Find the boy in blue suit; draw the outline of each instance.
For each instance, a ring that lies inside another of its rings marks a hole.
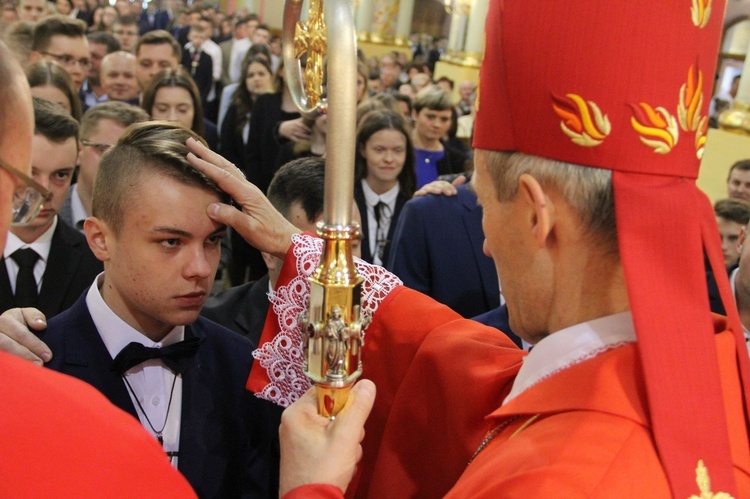
[[[49,322],[47,331],[42,338],[54,352],[48,367],[88,382],[105,394],[113,403],[139,419],[146,430],[160,442],[171,462],[183,473],[200,497],[266,497],[276,493],[277,464],[276,437],[278,421],[274,421],[269,405],[244,389],[252,360],[253,342],[197,315],[211,289],[220,255],[220,243],[225,227],[210,220],[206,213],[207,206],[225,198],[216,185],[192,168],[186,161],[188,137],[198,138],[180,125],[152,122],[131,126],[102,160],[93,191],[92,216],[83,225],[89,245],[106,269],[72,308]]]

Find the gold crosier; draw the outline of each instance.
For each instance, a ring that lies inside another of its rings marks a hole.
[[[319,413],[333,419],[343,406],[353,384],[361,373],[362,322],[360,306],[362,279],[357,273],[353,260],[352,242],[359,238],[359,226],[351,221],[353,198],[356,116],[357,51],[351,0],[324,0],[311,0],[307,23],[300,21],[301,0],[286,0],[283,27],[283,48],[285,75],[293,100],[306,120],[312,120],[323,113],[327,114],[324,220],[318,226],[318,234],[325,242],[320,262],[312,276],[308,311],[299,317],[303,333],[304,370],[317,387]],[[303,78],[300,57],[307,55]],[[324,79],[328,98],[322,98]]]

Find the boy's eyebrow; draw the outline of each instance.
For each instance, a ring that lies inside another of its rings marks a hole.
[[[156,227],[152,230],[155,232],[181,236],[184,237],[192,237],[192,233],[177,228],[165,226],[166,227]],[[227,228],[224,224],[215,230],[210,234],[211,236],[220,234],[226,231]]]

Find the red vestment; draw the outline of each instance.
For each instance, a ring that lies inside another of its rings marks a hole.
[[[374,381],[378,389],[375,406],[366,426],[363,461],[346,495],[361,497],[439,497],[447,494],[456,497],[556,497],[669,497],[669,486],[653,443],[642,376],[636,343],[619,347],[565,369],[536,384],[502,407],[524,355],[502,333],[465,319],[421,294],[399,286],[381,302],[367,331],[363,353],[364,377]],[[740,497],[750,497],[750,450],[740,444],[747,441],[732,335],[727,332],[716,336],[722,368],[723,391],[733,445],[732,454]],[[467,463],[489,431],[511,419],[468,468]],[[311,493],[333,492],[329,487],[310,486],[293,490],[287,497],[309,497]],[[717,332],[727,328],[723,319],[716,317]],[[284,268],[296,268],[289,256]]]
[[[97,390],[84,382],[52,371],[0,352],[0,404],[0,497],[44,497],[167,498],[196,497],[189,484],[176,469],[171,466],[162,448],[133,417],[115,407]]]

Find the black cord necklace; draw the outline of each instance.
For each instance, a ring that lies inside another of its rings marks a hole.
[[[172,403],[175,386],[176,384],[177,374],[174,374],[173,381],[171,388],[167,409],[163,425],[159,431],[155,428],[140,402],[132,387],[124,374],[121,376],[125,382],[128,389],[136,403],[138,408],[143,415],[152,431],[155,433],[157,440],[162,447],[164,446],[163,433],[167,424]],[[165,452],[170,459],[170,461],[180,453],[174,451]]]

